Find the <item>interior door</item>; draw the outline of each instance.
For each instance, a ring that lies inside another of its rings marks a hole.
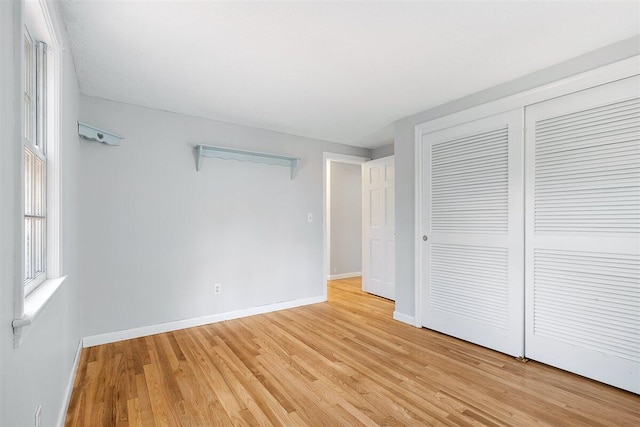
[[[422,212],[420,236],[422,260],[422,282],[421,323],[425,327],[515,356],[522,356],[524,351],[523,214],[523,163],[522,110],[498,115],[423,135],[421,140],[422,164]]]
[[[362,167],[363,245],[363,259],[362,266],[363,270],[362,285],[364,291],[373,294],[395,301],[395,195],[394,172],[394,155],[364,163]]]
[[[526,309],[526,356],[640,394],[640,78],[636,76],[534,105],[526,109]]]

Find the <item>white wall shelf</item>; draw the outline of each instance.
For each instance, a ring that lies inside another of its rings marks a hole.
[[[101,142],[108,145],[116,146],[120,145],[121,140],[125,138],[112,132],[111,132],[100,129],[82,122],[78,122],[78,131],[80,136],[86,139]]]
[[[213,158],[217,158],[227,160],[248,161],[256,163],[264,163],[273,165],[286,166],[290,168],[292,180],[294,178],[297,165],[299,159],[293,157],[281,155],[222,147],[206,145],[198,145],[195,147],[196,153],[196,171],[200,170],[202,157]]]

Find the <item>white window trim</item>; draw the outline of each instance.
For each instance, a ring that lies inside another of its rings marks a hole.
[[[41,39],[48,44],[48,65],[47,85],[49,92],[47,99],[47,107],[50,123],[47,127],[47,187],[46,210],[47,214],[46,249],[46,279],[27,294],[23,279],[24,269],[24,191],[20,191],[20,226],[16,228],[20,234],[20,247],[16,249],[20,259],[21,272],[15,280],[14,301],[14,319],[12,323],[14,334],[14,347],[19,347],[26,334],[29,325],[33,324],[66,278],[62,270],[62,226],[61,203],[62,198],[61,175],[61,145],[62,137],[60,124],[62,104],[61,98],[63,41],[61,37],[61,21],[45,0],[20,2],[22,8],[18,11],[20,24],[16,30],[17,39],[22,44],[24,29],[27,24],[33,39]],[[24,74],[22,69],[24,62],[24,49],[20,49],[19,65],[20,89],[22,93]],[[21,183],[24,179],[24,154],[21,148]],[[21,96],[21,114],[24,114],[24,96]]]

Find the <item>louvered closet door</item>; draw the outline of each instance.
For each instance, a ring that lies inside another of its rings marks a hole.
[[[523,355],[524,314],[523,253],[523,164],[522,111],[516,111],[495,116],[422,136],[422,189],[423,258],[422,263],[423,297],[421,308],[423,326],[515,356]]]
[[[640,394],[640,79],[635,77],[541,103],[526,109],[526,356]]]

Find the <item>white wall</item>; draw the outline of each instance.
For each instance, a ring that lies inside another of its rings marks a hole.
[[[323,151],[367,156],[370,151],[325,142],[88,97],[81,97],[81,120],[126,137],[118,148],[93,142],[83,142],[81,148],[81,195],[80,219],[84,285],[83,302],[84,335],[88,336],[306,298],[322,296],[324,292],[322,217],[322,173]],[[289,169],[279,166],[215,159],[203,159],[201,171],[196,173],[192,146],[199,143],[234,147],[295,156],[301,158],[295,179],[291,181]],[[222,283],[222,293],[214,297],[211,290],[214,283]],[[307,223],[307,213],[313,213],[314,222]]]
[[[330,226],[330,275],[338,275],[361,272],[362,264],[362,190],[361,165],[336,162],[330,162],[330,213],[331,217]]]
[[[42,405],[42,426],[55,425],[61,409],[75,354],[81,335],[80,280],[78,267],[77,222],[76,207],[78,199],[77,186],[78,179],[76,158],[79,144],[76,126],[79,92],[71,55],[67,50],[64,55],[64,83],[61,93],[64,104],[61,114],[63,130],[61,153],[63,198],[62,203],[63,225],[63,272],[68,278],[27,332],[20,348],[14,350],[11,323],[13,318],[14,284],[22,275],[17,251],[22,237],[14,231],[19,229],[22,219],[18,202],[21,189],[19,165],[21,152],[20,125],[20,78],[21,66],[19,56],[22,46],[21,7],[21,2],[0,2],[0,148],[0,260],[0,426],[33,426],[36,407]]]
[[[395,133],[394,146],[396,166],[396,312],[413,318],[415,309],[415,283],[414,240],[417,233],[414,229],[414,208],[415,156],[414,129],[416,125],[498,99],[521,92],[640,54],[640,37],[635,37],[575,58],[526,76],[416,114],[395,122]]]
[[[394,144],[392,143],[390,144],[384,145],[376,148],[372,150],[372,154],[371,156],[372,160],[378,159],[379,158],[388,157],[394,155]]]

